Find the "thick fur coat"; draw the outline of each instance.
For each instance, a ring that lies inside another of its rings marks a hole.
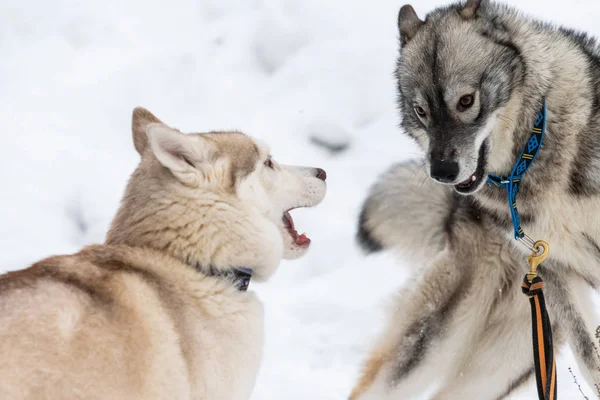
[[[0,351],[3,361],[0,365],[0,399],[247,399],[251,394],[261,358],[263,339],[263,312],[261,304],[253,292],[239,290],[229,277],[234,269],[240,267],[251,269],[255,279],[264,280],[273,274],[282,258],[292,259],[304,255],[311,241],[295,231],[289,209],[318,205],[325,195],[325,173],[322,169],[282,166],[272,159],[266,146],[239,132],[226,132],[185,135],[167,126],[146,110],[139,108],[133,112],[133,140],[142,161],[132,176],[104,244],[88,247],[76,254],[52,257],[39,262],[29,268],[0,276]]]

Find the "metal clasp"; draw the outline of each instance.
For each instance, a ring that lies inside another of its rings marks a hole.
[[[530,266],[530,270],[527,276],[527,280],[531,283],[533,279],[537,276],[537,269],[540,264],[548,257],[549,251],[549,246],[547,242],[541,240],[534,243],[533,242],[532,255],[527,258],[527,262],[528,262]]]

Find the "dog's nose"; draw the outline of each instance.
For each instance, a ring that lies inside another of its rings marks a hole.
[[[321,180],[324,181],[326,181],[327,177],[326,171],[320,168],[316,168],[316,177]]]
[[[455,181],[458,175],[459,171],[459,166],[457,162],[445,161],[432,161],[430,173],[432,178],[440,182],[445,183],[451,183]]]

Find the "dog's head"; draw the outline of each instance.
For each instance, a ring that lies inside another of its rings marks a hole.
[[[264,279],[272,274],[282,258],[291,259],[302,256],[310,245],[310,239],[303,234],[298,234],[289,211],[295,208],[316,206],[323,199],[326,191],[326,174],[322,169],[285,166],[278,163],[272,157],[267,146],[240,132],[215,132],[200,134],[184,134],[166,125],[145,109],[137,108],[133,113],[132,123],[134,146],[143,159],[131,178],[119,212],[108,235],[108,242],[121,242],[161,249],[199,268],[226,269],[233,267],[253,268],[255,277]]]
[[[513,94],[518,83],[523,78],[524,70],[523,60],[517,48],[512,45],[505,23],[486,0],[470,0],[464,3],[437,10],[428,15],[425,21],[420,20],[412,7],[407,5],[400,10],[398,21],[401,43],[401,47],[396,74],[399,93],[399,104],[402,115],[402,126],[408,134],[415,138],[424,151],[430,176],[438,182],[451,185],[461,194],[471,194],[482,188],[486,181],[489,165],[492,160],[496,164],[508,162],[510,144],[503,138],[497,137],[508,123],[507,110],[512,107]]]

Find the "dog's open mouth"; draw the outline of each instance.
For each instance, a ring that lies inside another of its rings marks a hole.
[[[481,181],[483,178],[483,173],[480,173],[477,169],[476,172],[472,175],[466,180],[456,185],[455,184],[455,189],[460,192],[468,193],[473,187],[478,186]]]
[[[284,226],[287,230],[291,236],[293,240],[295,245],[305,248],[309,246],[311,242],[310,238],[307,237],[305,233],[299,235],[295,228],[294,222],[289,212],[291,209],[283,213],[283,218],[282,218]]]
[[[481,146],[479,151],[478,158],[477,166],[475,172],[465,180],[455,185],[454,188],[458,193],[465,194],[470,194],[481,188],[486,179],[485,172],[485,167],[487,159],[487,139]]]

